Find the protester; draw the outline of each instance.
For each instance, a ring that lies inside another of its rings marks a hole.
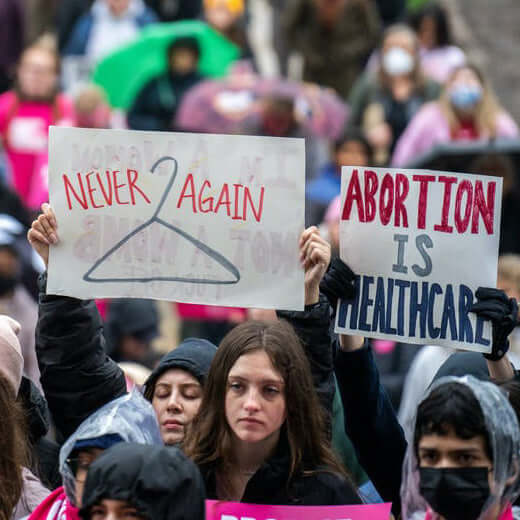
[[[78,509],[82,504],[82,496],[88,469],[90,465],[103,451],[120,442],[130,442],[152,446],[162,444],[156,417],[152,407],[141,395],[137,390],[107,404],[85,420],[71,437],[65,442],[60,451],[60,471],[63,478],[63,486],[58,488],[42,502],[29,518],[31,520],[79,520]]]
[[[330,505],[360,503],[360,499],[333,455],[325,435],[323,414],[314,389],[310,370],[297,336],[288,324],[280,321],[275,323],[249,322],[238,326],[225,337],[217,351],[209,373],[201,406],[185,441],[185,451],[198,465],[204,477],[208,499],[214,499],[266,504]]]
[[[473,65],[464,65],[453,72],[445,86],[439,101],[425,105],[413,118],[398,142],[391,163],[396,166],[404,166],[423,154],[429,151],[437,144],[452,142],[462,142],[493,139],[499,137],[512,138],[518,136],[518,127],[509,114],[500,106],[491,88],[478,68]]]
[[[118,299],[110,301],[105,325],[107,344],[107,352],[115,362],[129,361],[152,366],[148,366],[153,369],[153,340],[159,336],[159,316],[155,301],[140,299]]]
[[[430,3],[412,12],[410,16],[410,24],[417,33],[421,47],[421,66],[426,75],[441,84],[447,80],[455,68],[465,65],[466,59],[464,52],[458,47],[453,44],[448,15],[444,7],[436,3]]]
[[[0,316],[0,408],[2,412],[2,420],[0,424],[0,437],[2,441],[2,449],[0,455],[0,465],[2,469],[2,477],[0,481],[0,519],[5,520],[18,520],[31,513],[41,501],[48,495],[49,491],[43,487],[38,479],[29,471],[30,463],[30,449],[23,407],[16,399],[22,378],[23,366],[23,359],[19,342],[17,337],[20,327],[18,323],[5,316]]]
[[[333,161],[321,168],[316,178],[306,185],[306,198],[307,224],[316,225],[322,221],[329,204],[341,192],[341,169],[343,165],[348,165],[364,167],[373,164],[373,157],[372,148],[365,136],[359,129],[351,128],[344,132],[342,136],[335,141],[333,149]]]
[[[0,96],[0,134],[8,159],[12,176],[10,182],[26,206],[35,210],[48,198],[47,175],[47,153],[48,129],[50,125],[70,125],[74,123],[74,111],[68,98],[58,92],[59,58],[52,49],[42,44],[37,44],[26,49],[22,54],[17,72],[17,79],[14,89]]]
[[[284,29],[287,36],[289,50],[300,53],[303,58],[303,80],[334,88],[343,99],[348,96],[368,57],[377,44],[380,27],[380,23],[377,11],[371,0],[298,0],[288,3],[284,17]]]
[[[120,111],[112,110],[106,98],[105,92],[99,87],[93,84],[88,84],[79,90],[74,101],[77,123],[78,127],[85,128],[126,128],[125,116]]]
[[[409,445],[404,470],[402,493],[403,519],[422,518],[428,519],[441,517],[447,520],[473,520],[478,518],[501,519],[513,518],[512,504],[520,492],[519,466],[520,448],[520,431],[516,415],[504,394],[492,383],[481,382],[469,376],[462,378],[443,378],[434,384],[418,409],[413,442]],[[515,518],[520,512],[514,511]]]
[[[437,84],[425,77],[421,68],[419,43],[414,32],[407,25],[396,25],[388,28],[384,34],[379,57],[379,63],[375,74],[368,72],[359,78],[350,95],[350,102],[352,110],[350,124],[361,126],[374,148],[375,157],[377,164],[385,164],[391,155],[397,141],[409,123],[423,104],[438,97],[440,88]]]
[[[143,27],[157,21],[157,15],[141,0],[95,0],[89,11],[80,17],[76,23],[63,50],[64,55],[84,56],[94,64],[107,54],[135,38]]]
[[[175,39],[168,48],[167,54],[168,70],[163,74],[149,81],[141,90],[137,96],[128,114],[128,124],[130,128],[142,130],[172,130],[175,115],[185,93],[203,79],[198,70],[198,65],[200,57],[200,49],[196,39],[189,37]]]
[[[124,520],[128,518],[137,518],[141,520],[173,520],[204,519],[204,486],[200,473],[194,464],[179,449],[154,446],[145,446],[125,442],[108,449],[89,468],[84,490],[80,517],[86,520]]]

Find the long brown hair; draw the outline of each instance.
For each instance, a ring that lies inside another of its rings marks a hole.
[[[497,121],[498,115],[504,110],[498,102],[494,93],[489,83],[476,65],[472,64],[465,64],[454,69],[447,82],[439,99],[439,104],[444,114],[448,121],[452,133],[456,132],[459,128],[461,123],[454,110],[450,101],[450,87],[459,72],[463,70],[471,70],[477,77],[481,83],[483,95],[481,100],[477,107],[474,119],[476,128],[481,136],[486,136],[490,138],[496,137],[497,129]]]
[[[2,447],[0,454],[0,520],[10,520],[14,509],[22,495],[23,483],[22,468],[29,465],[29,451],[25,425],[25,418],[23,410],[15,395],[12,387],[5,377],[0,374],[0,436]]]
[[[216,463],[219,472],[225,470],[231,455],[231,430],[226,420],[225,409],[225,399],[228,386],[228,374],[240,356],[259,350],[265,351],[275,368],[283,378],[287,417],[286,421],[281,430],[281,435],[285,435],[290,454],[289,482],[295,474],[306,474],[321,470],[329,471],[347,477],[346,473],[337,461],[331,449],[326,434],[324,414],[315,390],[308,360],[296,334],[288,323],[281,321],[272,322],[250,321],[236,327],[225,336],[217,351],[209,372],[199,413],[191,424],[186,437],[184,447],[186,454],[198,464]]]

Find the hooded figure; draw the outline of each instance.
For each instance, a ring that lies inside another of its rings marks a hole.
[[[122,501],[135,508],[139,517],[148,520],[196,520],[204,518],[204,487],[202,478],[195,464],[178,449],[173,447],[145,446],[128,443],[121,443],[102,454],[90,467],[83,496],[83,506],[80,512],[81,518],[89,520],[92,506],[102,506],[103,499]]]
[[[107,449],[113,445],[122,441],[150,445],[163,445],[154,409],[137,390],[110,402],[86,419],[66,442],[60,450],[60,471],[64,485],[52,494],[35,510],[29,519],[52,520],[74,520],[78,518],[78,512],[76,506],[76,474],[71,464],[74,452],[92,448]]]
[[[403,483],[401,488],[402,516],[403,520],[434,520],[438,518],[432,508],[448,520],[452,518],[459,520],[507,520],[520,519],[520,511],[511,507],[520,492],[520,430],[517,417],[504,393],[495,384],[480,381],[471,376],[461,378],[445,377],[433,383],[419,407],[418,417],[421,413],[421,406],[444,385],[455,383],[466,388],[461,389],[462,393],[467,392],[477,401],[483,417],[486,436],[485,443],[491,462],[491,467],[482,468],[472,465],[454,470],[444,466],[435,469],[419,467],[418,455],[420,438],[414,443],[409,444],[403,468]],[[439,422],[445,431],[456,429],[451,423],[454,413],[448,402],[443,408],[446,418],[439,417]],[[463,438],[458,431],[456,438],[469,439],[475,438],[473,432],[469,429],[463,432]],[[478,417],[469,417],[467,413],[468,423],[478,421]],[[437,435],[435,426],[428,425],[433,431],[432,435]],[[420,421],[416,420],[416,429]],[[424,498],[428,496],[429,504]]]

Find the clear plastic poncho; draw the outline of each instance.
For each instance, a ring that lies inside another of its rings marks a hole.
[[[60,450],[59,467],[68,500],[75,506],[75,477],[67,461],[75,446],[78,441],[97,438],[111,434],[118,434],[126,442],[155,445],[163,445],[158,422],[152,405],[136,389],[131,392],[108,403],[91,415],[80,425],[76,431],[65,443]]]
[[[446,383],[457,383],[466,385],[477,399],[483,412],[485,422],[493,455],[493,487],[492,492],[477,520],[488,520],[487,512],[489,508],[499,503],[503,506],[507,504],[512,504],[520,493],[520,481],[518,477],[520,458],[520,430],[516,414],[511,406],[505,393],[493,383],[480,381],[472,376],[459,377],[444,377],[433,383],[428,390],[423,400],[427,398],[433,390]],[[420,493],[420,486],[418,464],[412,440],[409,444],[403,468],[403,476],[401,490],[402,520],[423,520],[429,508]],[[507,485],[507,480],[516,473],[517,477],[513,485]]]

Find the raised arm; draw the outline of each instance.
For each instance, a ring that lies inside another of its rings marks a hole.
[[[46,295],[46,272],[39,278],[39,312],[36,333],[36,350],[41,376],[41,383],[58,431],[65,438],[71,435],[83,420],[103,405],[126,392],[126,386],[123,373],[116,363],[105,354],[105,344],[101,319],[94,301]],[[28,239],[32,246],[40,255],[47,266],[50,244],[58,244],[57,222],[53,212],[48,204],[44,204],[42,208],[43,212],[33,223],[28,233]]]

